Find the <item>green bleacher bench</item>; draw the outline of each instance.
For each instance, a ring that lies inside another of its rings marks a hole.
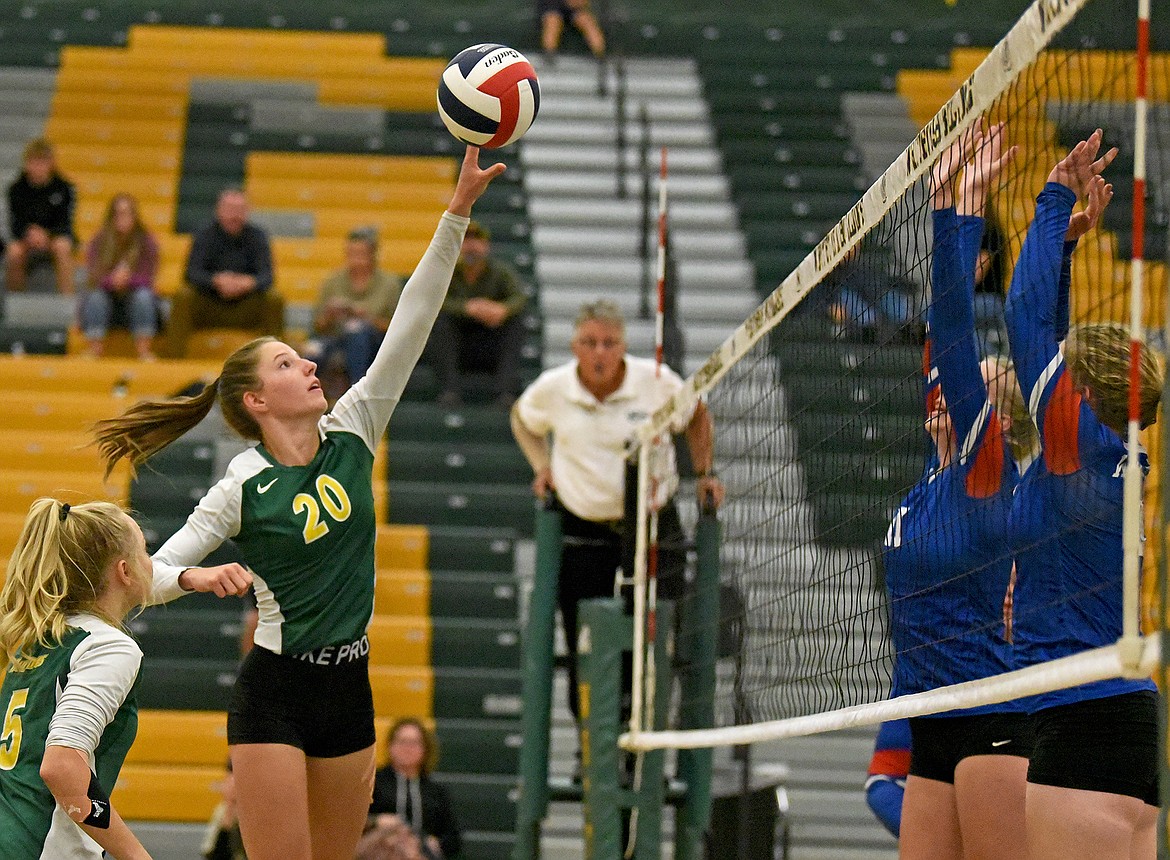
[[[485,773],[514,774],[518,772],[520,747],[524,744],[521,724],[515,721],[491,720],[439,719],[434,726],[440,755],[439,766],[446,773]]]
[[[434,670],[434,699],[433,712],[436,719],[518,719],[522,709],[521,686],[521,674],[519,669],[484,669],[439,667]]]
[[[810,487],[815,487],[817,492],[852,492],[885,497],[900,496],[922,476],[923,459],[912,452],[889,450],[880,453],[822,452],[801,450],[800,456]]]
[[[864,378],[825,374],[806,374],[785,380],[785,384],[790,400],[790,412],[794,415],[804,411],[834,413],[850,415],[885,414],[902,415],[921,415],[923,408],[922,386],[918,378],[890,377],[867,374]]]
[[[395,523],[475,527],[499,527],[510,528],[522,534],[531,534],[534,523],[534,499],[528,485],[463,483],[438,486],[431,483],[393,480],[390,485],[389,502],[389,521]]]
[[[19,325],[5,323],[0,325],[0,353],[7,353],[15,355],[33,354],[44,355],[66,355],[68,335],[67,329],[63,326],[48,327]]]
[[[921,370],[923,349],[913,346],[885,345],[878,347],[868,345],[820,344],[789,340],[783,337],[778,337],[773,340],[775,351],[781,362],[781,370],[785,377],[797,373],[834,373],[861,376],[866,376],[872,373],[892,376],[902,374],[909,376]]]
[[[202,476],[210,478],[215,464],[216,451],[214,443],[203,440],[192,440],[180,438],[152,456],[140,468],[138,473],[153,472],[165,474],[181,474],[191,476]]]
[[[527,483],[531,478],[531,469],[515,442],[483,443],[401,441],[390,435],[388,466],[391,479],[445,483],[470,482],[495,483]]]
[[[479,573],[511,573],[514,569],[514,547],[517,534],[514,530],[497,528],[473,528],[430,525],[429,531],[428,569],[448,572],[459,571],[469,571]]]
[[[925,455],[925,436],[921,415],[868,415],[861,417],[804,412],[789,419],[796,426],[801,451],[810,454],[845,450],[861,453],[878,453],[893,450],[915,457],[921,465]]]
[[[784,165],[809,165],[860,164],[860,157],[850,141],[823,139],[806,140],[798,136],[780,140],[761,137],[742,138],[722,137],[720,148],[728,164],[774,163]]]
[[[519,627],[517,621],[485,620],[458,618],[433,617],[431,623],[431,663],[436,667],[502,669],[518,669],[521,664]]]
[[[211,611],[207,608],[188,608],[187,598],[181,598],[173,603],[148,608],[128,621],[129,628],[148,659],[183,659],[198,658],[226,661],[238,660],[240,653],[241,613],[235,603],[221,600],[217,611]]]
[[[211,660],[195,658],[144,658],[137,693],[139,707],[163,710],[227,710],[238,667],[238,660]]]
[[[466,831],[462,832],[462,847],[461,856],[478,860],[511,860],[515,841],[515,833],[507,832]]]
[[[851,193],[864,190],[868,185],[858,168],[852,165],[822,166],[809,166],[803,165],[787,167],[782,165],[771,164],[757,165],[728,166],[729,176],[737,188],[754,189],[759,192],[767,192],[789,190],[813,190],[819,192],[840,192]]]
[[[841,218],[860,198],[860,192],[818,192],[814,190],[789,190],[763,193],[736,195],[741,213],[746,217],[803,218],[820,221]]]
[[[514,620],[518,617],[518,599],[516,581],[511,573],[503,575],[483,574],[464,572],[432,571],[430,581],[430,611],[433,618],[469,618]]]
[[[508,414],[500,410],[488,407],[467,406],[456,408],[445,408],[433,403],[401,403],[395,410],[391,418],[388,431],[391,446],[397,441],[505,443],[514,444]]]
[[[461,827],[469,830],[505,832],[514,831],[518,793],[517,776],[478,774],[452,774],[440,772],[434,775],[435,780],[447,788],[454,813]]]
[[[813,493],[810,499],[813,509],[818,541],[829,545],[857,547],[874,545],[882,539],[889,526],[899,496],[872,496],[844,492],[840,493]]]

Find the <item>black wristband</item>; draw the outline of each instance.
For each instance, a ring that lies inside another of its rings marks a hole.
[[[111,813],[111,806],[108,796],[102,788],[95,774],[91,770],[91,778],[87,795],[91,803],[91,811],[81,823],[90,826],[102,829],[108,829],[110,825]]]

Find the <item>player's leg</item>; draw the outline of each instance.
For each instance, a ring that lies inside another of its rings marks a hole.
[[[1143,802],[1143,809],[1140,815],[1131,846],[1131,860],[1151,860],[1156,856],[1157,850],[1156,838],[1159,807]]]
[[[307,758],[309,824],[313,860],[352,860],[364,827],[372,798],[375,768],[375,746],[335,758]]]
[[[1134,853],[1135,840],[1141,827],[1147,819],[1146,804],[1137,798],[1103,792],[1028,783],[1027,788],[1027,831],[1030,860],[1128,860],[1141,856],[1146,860],[1152,860],[1153,854],[1141,855]]]
[[[564,24],[563,19],[559,12],[544,12],[541,18],[541,45],[544,52],[549,55],[555,54],[560,42]]]
[[[313,860],[310,838],[310,821],[305,754],[295,746],[272,744],[243,744],[232,746],[230,751],[237,792],[238,815],[246,853],[250,860]]]
[[[956,802],[965,860],[1028,860],[1025,815],[1026,782],[1028,759],[1022,756],[996,755],[977,755],[964,758],[955,769]]]
[[[606,48],[604,35],[596,17],[586,6],[574,12],[572,19],[574,25],[581,33],[593,55],[598,58],[604,57]]]
[[[899,849],[900,860],[963,860],[963,848],[955,799],[955,785],[911,774],[907,781],[903,804]]]

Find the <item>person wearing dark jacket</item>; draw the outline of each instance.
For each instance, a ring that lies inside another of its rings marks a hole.
[[[248,221],[248,200],[240,189],[230,188],[220,193],[216,206],[215,221],[194,235],[185,270],[186,285],[174,293],[167,335],[167,355],[174,358],[185,357],[189,337],[194,330],[212,328],[235,328],[280,337],[283,330],[283,298],[272,288],[274,282],[271,250],[267,233]]]
[[[58,172],[53,147],[46,139],[35,139],[25,147],[22,174],[8,187],[7,196],[12,240],[7,249],[5,270],[6,286],[9,291],[22,291],[26,286],[29,264],[39,257],[53,260],[58,290],[64,294],[73,294],[75,236],[73,229],[75,199],[74,186]]]
[[[449,860],[460,853],[461,835],[446,789],[429,777],[436,757],[436,750],[430,734],[418,719],[402,718],[393,725],[388,736],[389,763],[377,771],[367,831],[359,848],[360,856],[363,844],[378,841],[380,831],[392,832],[399,824],[405,824],[418,838],[421,844],[421,855],[428,860]]]

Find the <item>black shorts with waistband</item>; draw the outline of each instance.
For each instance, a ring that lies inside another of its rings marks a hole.
[[[1028,782],[1035,784],[1103,792],[1137,798],[1152,806],[1159,806],[1159,794],[1157,764],[1158,742],[1157,694],[1151,690],[1128,693],[1047,708],[1035,713],[1036,746],[1028,772]]]
[[[955,782],[955,772],[960,762],[968,757],[984,755],[1005,755],[1029,758],[1033,748],[1033,731],[1031,717],[1025,713],[990,713],[951,717],[916,717],[909,720],[912,741],[910,771],[911,775],[951,784]]]
[[[229,745],[271,743],[288,745],[303,750],[307,756],[323,758],[338,757],[365,749],[375,744],[374,713],[368,666],[368,639],[364,636],[355,642],[329,646],[302,655],[280,655],[256,645],[244,659],[232,696],[227,723]]]

